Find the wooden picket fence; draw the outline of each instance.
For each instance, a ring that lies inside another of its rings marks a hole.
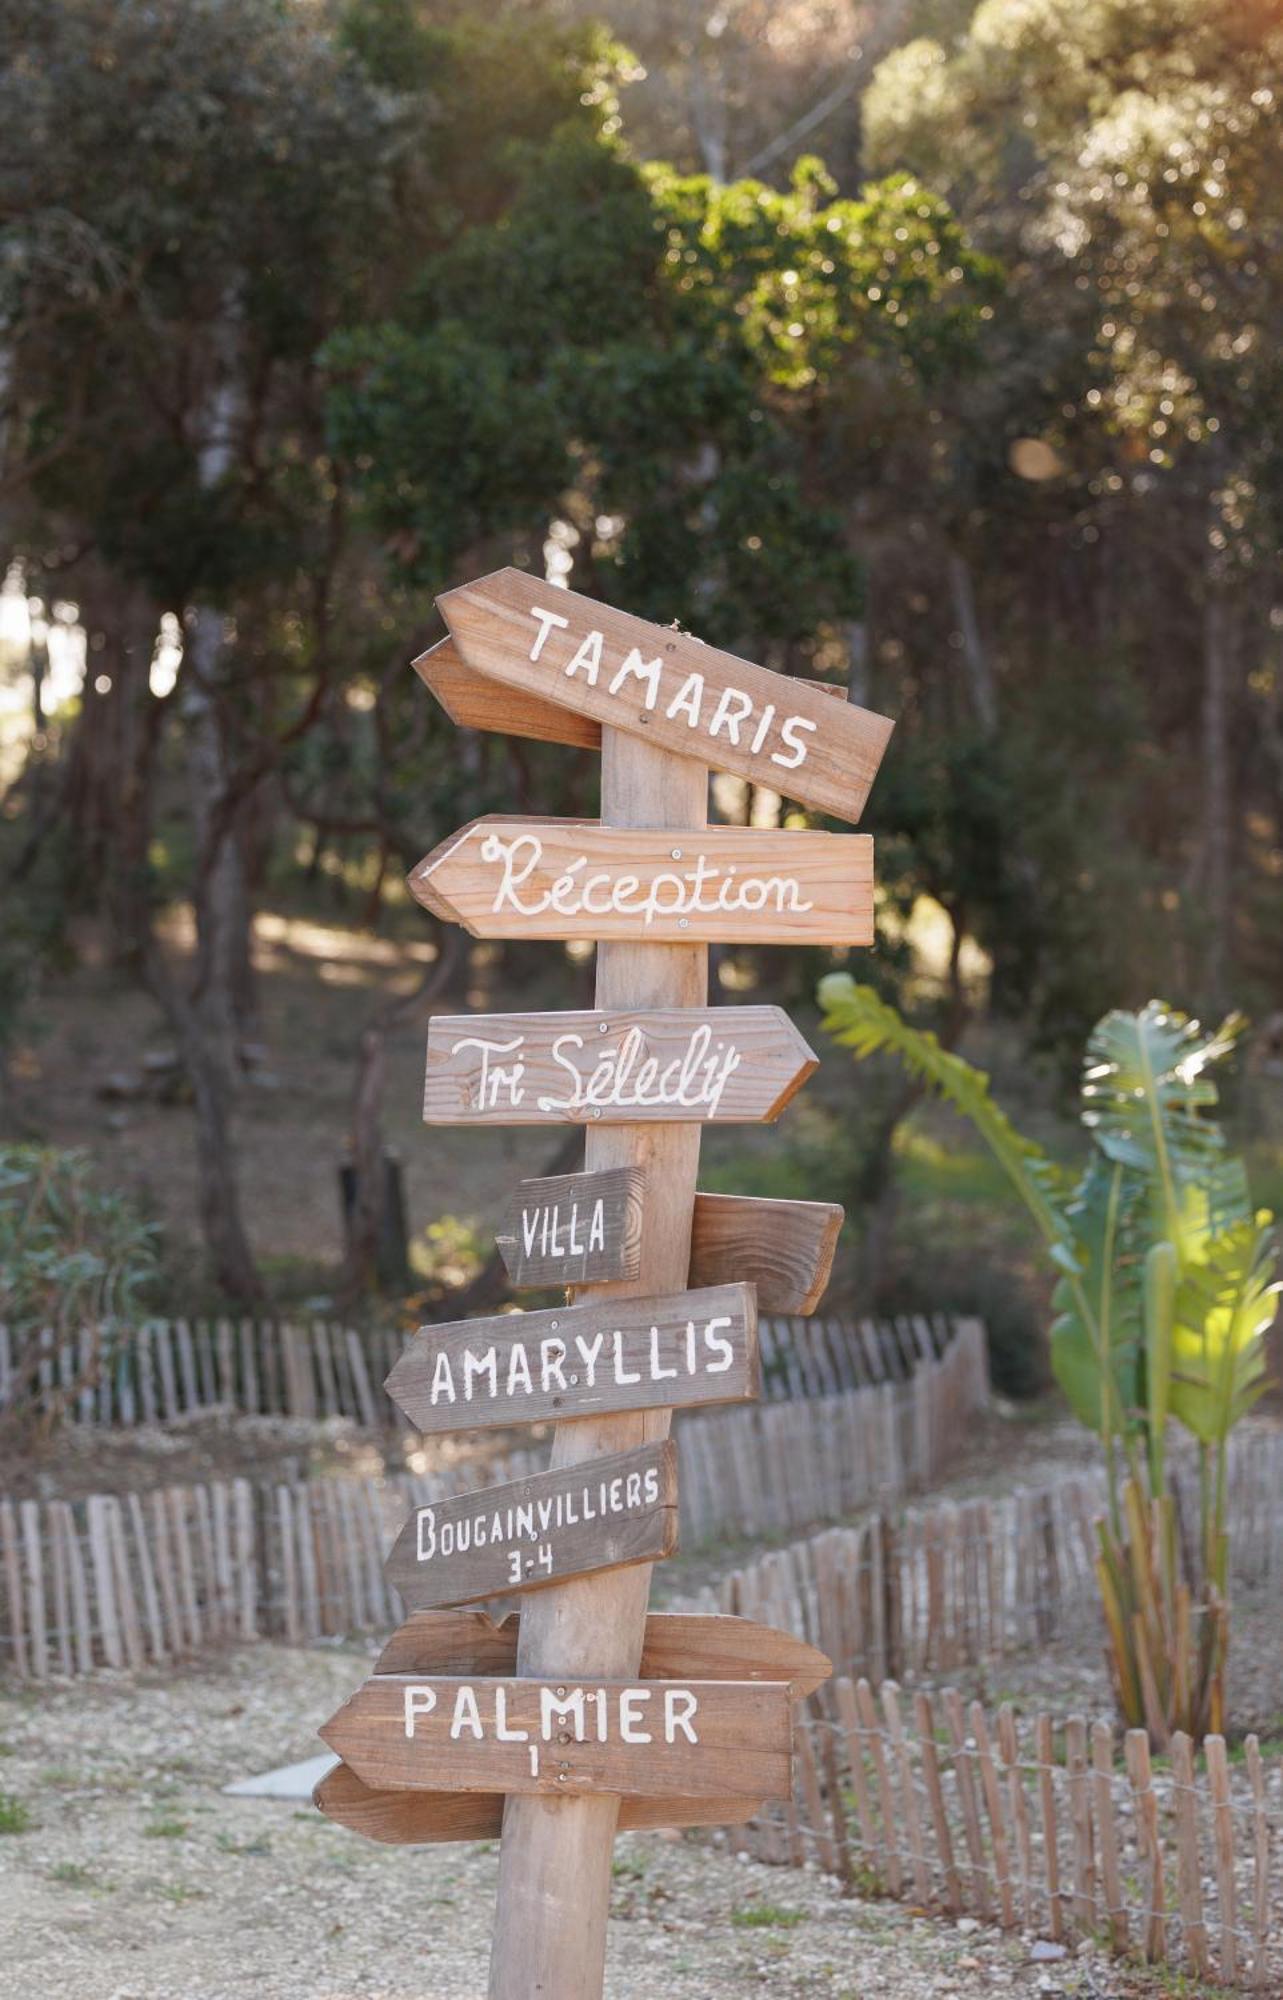
[[[874,1679],[944,1673],[1044,1643],[1097,1615],[1094,1520],[1104,1505],[1103,1482],[1087,1474],[999,1497],[936,1503],[897,1514],[879,1510],[851,1526],[829,1527],[731,1571],[690,1606],[750,1616],[783,1627],[821,1647],[841,1673]],[[1233,1440],[1229,1461],[1228,1500],[1235,1584],[1283,1596],[1283,1432],[1247,1429]],[[1193,1519],[1195,1466],[1176,1468],[1187,1518]]]
[[[261,1635],[300,1641],[392,1625],[401,1615],[400,1601],[383,1578],[383,1559],[412,1506],[542,1471],[547,1447],[489,1460],[458,1461],[432,1474],[263,1483],[242,1480],[83,1500],[0,1500],[0,1662],[25,1677],[88,1672],[99,1666],[141,1668],[199,1654],[212,1646]],[[942,1474],[970,1416],[988,1396],[984,1333],[978,1321],[954,1324],[939,1357],[923,1361],[911,1379],[809,1400],[680,1417],[677,1424],[683,1540],[688,1549],[722,1536],[802,1529],[927,1485]]]
[[[878,1893],[956,1917],[962,1913],[1057,1940],[1096,1936],[1117,1954],[1183,1967],[1201,1982],[1215,1974],[1224,1986],[1283,1992],[1279,1824],[1283,1822],[1283,1767],[1266,1768],[1256,1736],[1244,1739],[1241,1765],[1232,1765],[1223,1737],[1209,1736],[1196,1760],[1189,1737],[1176,1734],[1169,1759],[1152,1758],[1144,1730],[1128,1730],[1121,1751],[1113,1723],[1073,1716],[1058,1725],[1046,1711],[1022,1718],[1007,1702],[993,1715],[948,1686],[936,1695],[920,1688],[908,1702],[895,1681],[842,1676],[829,1685],[834,1715],[807,1714],[795,1731],[795,1796],[729,1836],[737,1849],[773,1863],[815,1866],[863,1894]]]
[[[347,1418],[367,1428],[409,1427],[381,1388],[383,1380],[404,1349],[408,1333],[388,1326],[355,1328],[324,1319],[301,1323],[197,1319],[155,1319],[116,1330],[101,1344],[87,1327],[72,1341],[47,1336],[39,1349],[33,1380],[25,1380],[9,1330],[0,1323],[0,1409],[32,1395],[41,1409],[80,1424],[124,1426],[161,1423],[232,1409],[246,1415],[312,1420]],[[881,1321],[774,1316],[759,1322],[764,1401],[833,1396],[875,1385],[907,1382],[926,1360],[940,1358],[951,1340],[951,1321],[940,1317]]]

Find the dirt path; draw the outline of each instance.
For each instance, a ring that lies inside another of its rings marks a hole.
[[[315,1753],[314,1727],[350,1692],[368,1655],[363,1647],[306,1652],[263,1646],[195,1672],[0,1696],[0,1791],[31,1814],[28,1829],[0,1835],[0,1968],[6,2000],[344,2000],[482,2000],[496,1865],[494,1848],[380,1849],[292,1804],[221,1797],[226,1782]],[[681,1836],[627,1835],[617,1848],[608,1981],[609,2000],[739,2000],[767,1994],[782,2000],[981,2000],[996,1993],[1112,1999],[1137,1990],[1089,1950],[1062,1964],[1036,1962],[1028,1942],[925,1920],[898,1906],[847,1899],[816,1874],[766,1868]]]

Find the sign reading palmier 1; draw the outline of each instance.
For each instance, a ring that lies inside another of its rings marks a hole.
[[[858,820],[892,726],[819,685],[794,680],[509,569],[448,592],[440,601],[450,636],[414,665],[457,724],[603,751],[600,821],[496,817],[472,822],[431,852],[409,878],[413,894],[433,913],[482,937],[596,942],[596,1010],[436,1017],[429,1032],[423,1115],[429,1124],[585,1126],[585,1172],[522,1183],[508,1199],[496,1237],[513,1286],[567,1287],[561,1306],[421,1328],[385,1384],[410,1422],[426,1434],[554,1421],[552,1465],[510,1485],[420,1499],[388,1559],[387,1576],[410,1612],[368,1678],[322,1732],[342,1759],[315,1794],[322,1812],[378,1841],[502,1838],[489,2000],[600,2000],[612,1836],[618,1826],[736,1824],[791,1788],[791,1703],[818,1687],[830,1663],[802,1642],[739,1619],[646,1616],[649,1568],[678,1542],[677,1455],[664,1435],[674,1408],[749,1402],[759,1394],[757,1312],[811,1312],[825,1289],[843,1212],[834,1204],[698,1194],[694,1183],[702,1125],[774,1120],[817,1065],[811,1049],[777,1006],[706,1007],[706,944],[864,945],[873,939],[872,842],[858,835],[706,825],[710,766],[848,821]],[[519,1592],[521,1622],[452,1607]]]

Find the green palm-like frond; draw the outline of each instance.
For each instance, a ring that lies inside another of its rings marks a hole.
[[[1204,1444],[1220,1443],[1266,1387],[1264,1337],[1273,1321],[1279,1285],[1274,1276],[1275,1260],[1269,1216],[1263,1213],[1221,1233],[1205,1245],[1202,1258],[1185,1269],[1174,1299],[1170,1412]]]
[[[1105,1157],[1151,1181],[1156,1236],[1172,1242],[1184,1263],[1192,1238],[1219,1231],[1250,1216],[1243,1170],[1228,1156],[1223,1133],[1207,1114],[1216,1106],[1218,1090],[1206,1071],[1231,1051],[1243,1024],[1240,1017],[1231,1017],[1214,1033],[1206,1033],[1196,1021],[1153,1000],[1137,1013],[1113,1010],[1101,1020],[1088,1040],[1083,1083],[1083,1119]]]
[[[1142,1306],[1142,1258],[1136,1246],[1136,1214],[1140,1189],[1135,1177],[1097,1156],[1091,1163],[1066,1207],[1066,1220],[1074,1235],[1075,1271],[1061,1274],[1052,1297],[1056,1316],[1051,1331],[1051,1360],[1055,1376],[1079,1419],[1097,1432],[1116,1434],[1136,1428],[1142,1392],[1143,1317]]]
[[[1021,1136],[991,1097],[987,1075],[942,1047],[934,1033],[913,1028],[869,986],[859,985],[847,974],[834,973],[821,980],[818,997],[824,1011],[823,1026],[834,1039],[863,1058],[882,1051],[892,1052],[906,1069],[971,1122],[1001,1164],[1034,1217],[1047,1243],[1072,1261],[1071,1236],[1063,1211],[1064,1176],[1035,1143]]]

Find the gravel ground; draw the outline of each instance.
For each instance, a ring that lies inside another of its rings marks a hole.
[[[191,1673],[99,1680],[0,1696],[0,1796],[0,1823],[31,1822],[0,1837],[0,1982],[10,2000],[482,2000],[496,1866],[493,1846],[382,1849],[290,1803],[222,1798],[224,1783],[316,1753],[313,1729],[353,1688],[369,1655],[363,1646],[306,1653],[262,1645]],[[995,1993],[1106,2000],[1141,1990],[1089,1948],[1065,1963],[1041,1963],[1031,1941],[1004,1938],[967,1920],[957,1927],[925,1919],[902,1906],[846,1899],[823,1877],[740,1861],[733,1851],[680,1836],[626,1835],[617,1848],[607,1990],[611,2000],[728,2000],[765,1994],[788,2000],[977,2000]]]

